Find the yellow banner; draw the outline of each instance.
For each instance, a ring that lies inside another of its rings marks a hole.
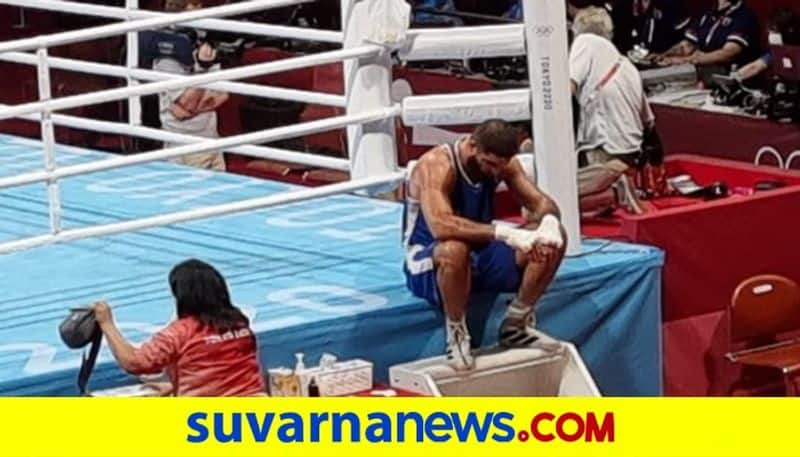
[[[800,456],[796,415],[800,403],[792,399],[630,399],[444,398],[426,399],[394,398],[289,399],[279,398],[217,399],[159,398],[113,399],[106,398],[30,399],[0,399],[0,456],[349,456],[527,456]]]

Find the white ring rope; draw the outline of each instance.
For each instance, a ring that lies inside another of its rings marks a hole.
[[[377,186],[399,182],[405,178],[405,171],[395,173],[314,188],[285,192],[264,197],[249,199],[237,202],[218,205],[116,223],[99,225],[77,229],[64,230],[56,234],[31,237],[10,242],[0,243],[0,252],[11,252],[48,244],[116,234],[214,217],[255,210],[352,192]]]
[[[129,32],[125,34],[125,65],[130,72],[139,67],[140,53],[140,45],[138,32]],[[141,98],[138,96],[132,96],[128,98],[127,107],[127,111],[129,122],[134,125],[142,123],[142,113]],[[131,14],[139,9],[139,0],[125,0],[125,9],[126,15],[124,19],[129,22],[134,19]],[[127,87],[139,85],[139,81],[135,79],[132,75],[128,74],[125,78]]]
[[[399,57],[403,60],[409,61],[451,59],[463,59],[520,56],[526,54],[525,39],[525,27],[521,25],[505,25],[466,27],[457,27],[442,29],[419,29],[409,30],[406,45],[399,50]]]
[[[477,92],[462,94],[454,94],[410,96],[404,98],[402,115],[403,123],[408,126],[425,125],[453,125],[476,124],[488,118],[497,118],[509,121],[531,120],[531,98],[530,89],[525,89],[498,90],[487,92]]]
[[[26,173],[0,179],[0,188],[13,187],[107,170],[200,153],[224,150],[228,148],[241,145],[274,141],[328,131],[356,124],[368,123],[395,117],[402,109],[398,106],[390,109],[377,110],[358,114],[334,117],[223,138],[133,155],[110,158],[88,163],[56,168],[53,172],[41,171]]]
[[[343,35],[340,31],[317,30],[313,29],[233,20],[215,19],[199,19],[185,23],[186,26],[200,29],[229,32],[233,30],[237,33],[260,36],[268,36],[292,39],[336,43],[342,43]],[[59,12],[70,11],[80,11],[81,14],[112,19],[129,20],[161,17],[176,14],[144,10],[130,10],[123,8],[59,0],[0,0],[0,4],[12,5],[27,8],[39,9]],[[309,3],[315,0],[296,0],[295,4]]]
[[[208,141],[208,138],[170,132],[159,129],[116,122],[104,121],[54,113],[51,117],[54,124],[61,126],[110,134],[131,136],[166,142],[179,143],[199,143]],[[342,171],[350,171],[350,162],[346,159],[314,155],[302,152],[270,147],[249,145],[226,148],[228,151],[258,158],[273,160]],[[30,114],[21,118],[36,122],[40,121],[40,115]],[[0,108],[6,106],[0,104]]]
[[[47,109],[57,111],[122,99],[137,95],[144,95],[202,85],[229,79],[240,79],[260,75],[277,73],[331,63],[339,62],[343,60],[369,57],[379,55],[382,51],[382,47],[371,45],[362,46],[286,59],[213,72],[200,74],[133,86],[107,90],[53,99],[47,101],[22,104],[0,110],[0,120],[16,117],[27,114],[40,112]]]
[[[137,31],[162,28],[172,25],[215,16],[230,16],[249,13],[270,8],[277,8],[306,2],[306,0],[250,0],[244,2],[177,13],[164,14],[154,17],[77,30],[30,38],[19,39],[0,43],[0,53],[15,51],[22,51],[46,47],[51,47],[80,42],[94,40]],[[5,2],[0,0],[0,4]],[[65,9],[61,11],[70,11]]]
[[[43,140],[43,144],[45,151],[45,171],[49,174],[54,172],[57,166],[55,148],[55,137],[54,126],[52,120],[52,111],[46,108],[41,114],[41,133]],[[37,50],[37,72],[38,92],[40,100],[47,100],[51,98],[51,83],[49,67],[47,65],[48,52],[46,48],[41,48]],[[58,233],[61,229],[61,209],[59,183],[54,179],[48,179],[47,184],[51,233]]]
[[[47,47],[101,36],[150,28],[215,14],[223,14],[219,8],[187,13],[173,14],[119,24],[0,44],[0,50],[20,50],[35,46],[38,50],[36,60],[26,53],[15,52],[3,60],[20,60],[28,64],[36,64],[40,90],[40,102],[0,108],[0,119],[12,117],[34,117],[39,111],[42,121],[42,138],[48,165],[43,172],[28,173],[0,179],[0,188],[46,181],[50,190],[48,198],[52,233],[0,244],[0,253],[53,243],[183,222],[312,198],[369,188],[390,183],[394,184],[404,176],[403,172],[379,175],[339,185],[228,204],[116,223],[63,231],[60,225],[60,199],[58,193],[58,180],[62,178],[186,155],[238,147],[249,149],[257,147],[248,144],[273,141],[356,125],[380,122],[399,116],[401,108],[397,106],[355,110],[347,115],[214,140],[200,139],[179,134],[179,141],[195,143],[132,156],[119,157],[73,166],[56,168],[53,129],[54,122],[107,130],[115,124],[59,115],[54,120],[50,113],[57,110],[132,97],[139,95],[208,84],[227,85],[223,90],[235,88],[252,90],[252,86],[222,81],[346,61],[345,60],[377,57],[384,49],[376,45],[351,46],[341,50],[253,65],[208,74],[182,77],[164,76],[156,72],[140,75],[164,81],[138,85],[131,84],[133,72],[121,74],[118,67],[111,69],[102,64],[85,63],[68,59],[58,59],[54,65],[70,66],[78,70],[104,70],[129,80],[128,87],[51,100],[49,91],[42,89],[42,85],[50,86],[50,64],[47,53]],[[337,169],[349,169],[350,161],[260,147],[259,152],[275,160],[286,159]],[[225,14],[234,14],[267,6],[280,6],[288,3],[279,1],[255,2],[232,9],[223,7]],[[150,129],[129,125],[126,130],[132,134],[159,137],[168,141],[170,134],[156,134]],[[326,94],[316,98],[297,91],[285,90],[280,96],[297,95],[310,101],[322,101]],[[344,97],[334,96],[326,102],[345,106]],[[265,87],[263,91],[281,92],[279,88]],[[126,3],[131,8],[137,4],[134,0]],[[132,55],[128,55],[128,66],[133,64]]]
[[[494,116],[514,120],[528,119],[536,112],[536,129],[548,133],[568,120],[568,88],[562,80],[567,75],[565,5],[549,0],[523,0],[525,10],[537,13],[525,15],[525,25],[466,27],[444,30],[404,30],[395,13],[409,7],[400,0],[341,0],[343,32],[336,32],[217,19],[271,8],[302,4],[309,0],[257,0],[179,13],[165,13],[137,10],[138,0],[126,0],[124,8],[51,0],[0,0],[0,4],[88,14],[127,22],[0,43],[0,60],[37,66],[40,85],[48,81],[51,68],[125,78],[129,86],[54,99],[40,89],[40,101],[12,106],[0,105],[0,120],[18,117],[43,121],[42,137],[48,165],[45,170],[0,178],[0,188],[48,182],[52,233],[0,244],[0,253],[52,243],[150,228],[366,189],[383,192],[382,184],[396,184],[406,174],[396,166],[395,118],[403,115],[410,125],[434,121],[445,124],[476,123]],[[199,153],[226,150],[271,159],[351,172],[350,182],[134,220],[61,231],[58,179]],[[129,47],[136,42],[136,32],[180,23],[206,29],[342,43],[343,49],[183,77],[137,68],[138,48],[127,52],[127,67],[46,56],[48,47],[126,34]],[[217,139],[201,138],[137,126],[138,96],[189,87],[205,87],[214,90],[347,108],[347,115]],[[543,99],[531,89],[426,97],[407,97],[400,106],[391,101],[391,48],[408,60],[528,55],[532,89],[547,91]],[[56,125],[188,144],[151,152],[56,168],[52,125]],[[571,136],[536,135],[538,149],[550,151],[551,158],[539,154],[542,182],[561,205],[568,232],[578,240],[577,198],[573,201],[574,165],[561,160],[573,146]],[[344,61],[346,96],[242,83],[236,80]],[[306,135],[347,127],[349,160],[252,145]],[[52,112],[128,98],[129,125],[52,113]],[[455,102],[469,98],[470,107]],[[22,51],[37,49],[37,56]],[[580,249],[571,244],[570,253]]]
[[[245,95],[340,107],[346,106],[345,96],[300,90],[229,81],[221,81],[200,86],[208,89]],[[112,76],[122,78],[132,77],[136,79],[154,81],[174,80],[186,77],[176,74],[140,69],[130,69],[122,66],[92,62],[88,62],[72,59],[56,57],[49,57],[48,64],[52,69],[68,70],[104,76]],[[37,65],[37,60],[34,55],[23,52],[11,52],[0,55],[0,60],[5,61],[30,65]]]

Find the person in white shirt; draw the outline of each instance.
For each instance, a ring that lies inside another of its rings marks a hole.
[[[200,88],[187,88],[159,93],[160,118],[163,129],[170,132],[209,138],[219,138],[216,109],[228,100],[228,94]],[[187,75],[220,70],[220,65],[217,61],[217,51],[212,45],[206,42],[197,47],[194,54],[194,69],[172,58],[157,58],[152,65],[155,71]],[[169,160],[173,162],[206,169],[222,171],[226,169],[223,152],[197,153]],[[190,10],[202,7],[202,3],[197,0],[169,0],[165,5],[165,10],[170,11]],[[178,144],[166,143],[165,147],[177,146]]]
[[[589,7],[578,11],[573,22],[574,39],[571,45],[569,59],[572,94],[577,98],[580,109],[576,140],[576,147],[581,166],[578,178],[582,212],[588,212],[621,206],[637,214],[645,211],[635,194],[627,172],[632,171],[640,155],[646,129],[653,128],[655,119],[644,92],[642,79],[634,65],[618,52],[612,41],[613,25],[607,11],[601,8]]]

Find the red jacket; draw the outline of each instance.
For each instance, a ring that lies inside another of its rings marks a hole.
[[[246,396],[266,393],[266,386],[258,359],[256,339],[250,329],[246,327],[221,334],[217,331],[204,325],[195,318],[189,317],[173,321],[135,351],[132,374],[155,374],[166,370],[172,382],[177,396]]]

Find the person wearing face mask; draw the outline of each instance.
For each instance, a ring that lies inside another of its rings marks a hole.
[[[704,14],[688,28],[682,41],[659,57],[658,62],[663,65],[674,65],[688,63],[707,66],[731,67],[735,65],[740,67],[752,61],[758,55],[758,21],[756,16],[743,0],[718,0],[716,8]]]
[[[768,34],[768,40],[769,46],[800,46],[800,18],[790,10],[786,9],[780,9],[773,14],[770,20]],[[753,79],[757,76],[762,74],[772,66],[773,60],[771,49],[762,56],[735,72],[733,76],[742,81]]]

